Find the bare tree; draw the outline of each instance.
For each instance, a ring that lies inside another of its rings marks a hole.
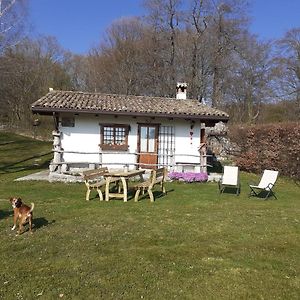
[[[295,101],[296,105],[296,113],[298,116],[298,121],[300,118],[300,28],[294,28],[285,33],[284,37],[277,42],[277,56],[275,59],[277,66],[277,76],[279,83],[279,97],[282,99]]]
[[[143,57],[141,54],[144,48],[143,36],[144,26],[138,18],[129,18],[127,19],[122,19],[115,22],[108,28],[105,42],[101,43],[99,47],[95,47],[90,51],[90,55],[88,57],[88,86],[95,91],[126,94],[135,94],[140,92],[141,67],[143,66]]]
[[[161,72],[161,78],[164,78],[155,86],[166,96],[174,96],[175,92],[175,86],[174,82],[179,79],[177,69],[179,62],[177,61],[177,57],[179,49],[179,34],[180,24],[183,20],[182,15],[182,0],[144,0],[144,4],[148,12],[147,20],[152,29],[153,41],[157,48],[154,54],[156,54],[155,63],[162,66]],[[161,81],[164,85],[164,88],[158,88]]]
[[[237,122],[241,122],[254,123],[260,115],[261,109],[261,104],[270,101],[274,95],[272,88],[273,72],[273,68],[271,52],[271,44],[269,43],[257,42],[256,37],[246,34],[239,42],[239,51],[235,52],[235,56],[232,56],[230,72],[227,72],[227,76],[224,83],[225,91],[225,100],[234,110],[231,117]]]
[[[247,18],[245,18],[245,10],[246,4],[244,0],[211,0],[212,5],[212,30],[210,34],[212,38],[212,71],[213,75],[212,84],[212,106],[221,108],[224,94],[223,80],[226,76],[226,72],[230,64],[231,54],[236,48],[236,43],[240,34],[245,29],[243,28],[247,23]]]
[[[54,38],[45,37],[34,41],[27,39],[24,40],[14,47],[8,48],[0,58],[0,62],[2,69],[0,76],[0,92],[1,96],[0,101],[1,115],[5,117],[9,124],[26,127],[31,124],[32,116],[30,110],[30,105],[34,99],[37,99],[46,93],[49,87],[60,89],[70,89],[70,81],[63,64],[64,56],[63,51],[59,46]]]
[[[71,52],[67,52],[65,55],[64,65],[69,76],[71,81],[71,85],[74,90],[87,91],[89,90],[88,81],[88,76],[90,67],[89,66],[87,57],[82,55],[72,54]]]
[[[21,37],[24,27],[24,20],[26,16],[27,11],[27,7],[28,1],[26,0],[0,0],[0,55],[9,47],[15,45],[20,41]]]
[[[189,84],[189,97],[199,99],[199,101],[203,101],[209,97],[209,88],[212,74],[210,64],[211,51],[209,34],[208,31],[210,24],[211,10],[210,1],[204,0],[192,0],[185,14],[186,33],[187,37],[186,42],[186,50],[183,57],[179,57],[181,61],[186,63],[184,70],[186,70],[185,77]],[[181,42],[181,48],[183,46]]]
[[[245,0],[191,0],[187,2],[172,0],[145,0],[149,13],[145,21],[135,18],[118,20],[111,25],[107,31],[106,40],[97,47],[93,48],[87,58],[77,58],[77,73],[76,78],[82,78],[77,86],[89,90],[111,93],[134,94],[143,94],[159,96],[174,96],[176,80],[186,80],[189,84],[189,96],[200,100],[205,99],[211,100],[213,106],[234,109],[233,114],[236,121],[255,122],[259,116],[261,103],[269,101],[272,95],[271,88],[273,66],[270,57],[272,53],[269,43],[259,43],[256,37],[249,34],[247,30],[248,22],[245,12]],[[79,76],[78,72],[84,72]]]

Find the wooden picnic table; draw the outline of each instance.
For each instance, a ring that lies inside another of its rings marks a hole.
[[[111,171],[105,174],[104,173],[105,180],[106,178],[105,197],[106,202],[107,200],[108,202],[110,198],[122,198],[124,202],[127,202],[128,190],[128,179],[133,177],[140,176],[141,182],[143,179],[142,174],[144,174],[146,170],[132,170],[130,171]],[[111,181],[115,181],[116,178],[118,178],[122,181],[123,192],[114,193],[110,192],[109,187]]]

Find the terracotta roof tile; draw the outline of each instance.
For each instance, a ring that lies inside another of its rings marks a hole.
[[[170,98],[143,96],[135,96],[93,93],[66,91],[52,91],[47,94],[32,104],[32,111],[40,113],[64,112],[75,112],[115,114],[121,114],[125,115],[130,114],[135,115],[160,116],[201,118],[217,120],[218,119],[227,121],[229,117],[227,113],[210,107],[200,103],[196,100],[186,99],[188,100],[179,100],[174,98]]]

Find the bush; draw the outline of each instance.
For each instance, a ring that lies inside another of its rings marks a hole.
[[[203,172],[198,173],[186,172],[170,172],[169,174],[169,178],[172,180],[179,180],[187,182],[205,182],[208,180],[208,176],[207,173]]]
[[[229,133],[232,141],[236,144],[239,149],[239,154],[235,160],[240,169],[249,172],[260,173],[265,169],[270,169],[279,170],[280,174],[285,175],[300,180],[300,123],[296,122],[294,123],[282,123],[232,128]]]

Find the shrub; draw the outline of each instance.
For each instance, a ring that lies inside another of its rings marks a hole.
[[[236,164],[243,170],[251,172],[260,173],[265,169],[272,169],[279,170],[280,174],[295,178],[295,179],[300,180],[300,123],[296,122],[289,123],[282,123],[262,125],[250,126],[235,128],[230,131],[230,138],[238,147],[240,151],[239,155],[236,158]]]
[[[203,172],[198,173],[186,172],[170,172],[169,174],[169,178],[172,180],[179,180],[187,182],[205,182],[208,180],[208,176],[207,173]]]

